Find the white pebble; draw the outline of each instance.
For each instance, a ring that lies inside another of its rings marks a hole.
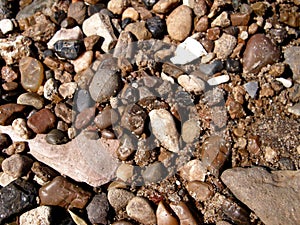
[[[0,29],[3,34],[5,34],[11,31],[13,31],[14,26],[12,21],[9,19],[2,19],[0,22]]]
[[[249,36],[247,31],[242,31],[240,35],[240,37],[243,41],[244,40],[248,39],[248,35]]]
[[[292,82],[290,80],[283,78],[279,77],[281,78],[276,78],[276,80],[283,84],[284,87],[289,88],[292,86]]]
[[[50,49],[54,49],[54,45],[57,41],[62,40],[79,39],[81,39],[83,36],[83,34],[79,26],[77,26],[71,29],[62,28],[54,34],[54,35],[47,44],[48,48]]]
[[[161,76],[162,80],[168,81],[173,84],[174,84],[174,79],[171,77],[167,75],[163,72],[162,71]]]
[[[201,92],[205,89],[205,85],[204,81],[200,78],[194,75],[182,75],[178,77],[178,82],[185,90],[189,92],[193,92],[197,93]]]
[[[19,118],[15,119],[12,123],[12,128],[15,133],[20,137],[25,139],[29,139],[30,135],[30,131],[28,129],[26,124],[26,120],[22,118]]]
[[[194,39],[190,37],[188,37],[185,41],[178,45],[175,51],[175,56],[170,59],[173,64],[185,64],[191,62],[196,59],[197,59],[202,56],[207,54],[206,50],[204,48],[201,44],[201,43]]]
[[[209,79],[208,81],[207,79],[207,83],[211,86],[213,86],[228,82],[230,78],[229,75],[222,75],[220,76],[214,77]]]

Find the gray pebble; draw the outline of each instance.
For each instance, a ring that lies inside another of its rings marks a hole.
[[[125,208],[128,203],[131,199],[135,197],[136,196],[132,193],[126,190],[122,189],[112,189],[108,191],[108,200],[110,204],[115,210],[117,212],[122,209]]]
[[[146,183],[155,183],[161,181],[167,174],[167,170],[162,163],[158,162],[156,162],[152,164],[146,167],[146,168],[142,173],[143,178]]]
[[[244,87],[247,93],[249,94],[251,98],[255,98],[256,94],[257,94],[258,86],[258,82],[254,81],[250,81],[252,82],[249,82],[245,84],[244,83]]]
[[[86,208],[88,216],[89,219],[91,223],[95,224],[107,224],[107,217],[109,209],[109,205],[107,197],[105,193],[103,193],[95,195],[89,204]]]

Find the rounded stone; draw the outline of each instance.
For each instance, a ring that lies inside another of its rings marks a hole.
[[[122,189],[113,188],[108,191],[108,200],[110,204],[115,210],[117,212],[122,209],[125,208],[128,203],[131,199],[135,197],[136,196],[132,193],[126,190]]]
[[[188,120],[184,122],[182,126],[182,138],[184,142],[188,143],[192,143],[198,139],[200,135],[201,130],[199,125],[199,121],[195,120]]]
[[[55,145],[63,144],[67,142],[68,140],[68,138],[66,134],[62,131],[57,129],[54,129],[52,130],[47,134],[45,138],[47,142],[47,143]]]
[[[160,181],[165,178],[167,174],[167,170],[163,164],[159,162],[154,162],[156,163],[151,164],[145,168],[145,169],[142,173],[143,178],[146,183],[155,183]]]
[[[192,11],[188,6],[182,5],[181,5],[171,12],[171,13],[167,19],[167,30],[172,39],[179,41],[183,41],[186,37],[187,38],[191,31],[193,19],[192,18]]]
[[[95,195],[91,201],[86,208],[88,216],[89,219],[92,224],[107,224],[107,217],[109,209],[109,204],[105,193],[102,193]]]
[[[80,112],[81,112],[85,109],[90,107],[94,105],[94,103],[90,96],[89,92],[86,90],[82,89],[77,92],[76,91],[75,98],[75,104],[74,108],[78,109],[76,110]]]
[[[84,4],[85,3],[80,1],[78,2],[71,3],[68,9],[68,17],[71,17],[75,19],[77,23],[81,25],[83,22],[85,18],[87,9],[86,10],[86,5]]]
[[[32,106],[37,109],[39,109],[43,108],[44,104],[44,99],[39,95],[35,93],[29,92],[28,92],[20,95],[17,99],[17,103],[19,104]]]
[[[35,92],[38,90],[42,83],[44,78],[44,69],[42,63],[37,60],[37,59],[30,57],[24,57],[20,60],[19,64],[19,68],[21,75],[21,83],[24,89],[28,91]]]
[[[15,133],[22,138],[27,139],[29,139],[31,135],[31,133],[26,125],[26,120],[22,118],[19,118],[15,119],[12,123],[12,128]]]
[[[164,37],[165,32],[166,28],[166,24],[164,20],[157,16],[147,19],[146,24],[146,26],[151,33],[153,38],[159,39]]]
[[[55,127],[56,119],[55,115],[48,109],[45,108],[35,113],[31,116],[29,118],[27,122],[29,128],[33,130],[35,133],[39,134],[47,132],[48,130],[53,128]]]
[[[3,34],[5,34],[9,32],[13,31],[14,26],[12,21],[9,19],[2,19],[0,22],[0,29]]]
[[[27,156],[18,154],[15,154],[5,159],[2,163],[2,170],[7,174],[15,178],[17,178],[27,174],[30,170],[33,163],[33,160],[31,159]]]
[[[157,224],[162,225],[179,225],[179,223],[175,216],[173,216],[171,212],[166,207],[162,201],[160,202],[159,203],[156,211],[157,223]]]
[[[11,145],[12,141],[9,135],[5,133],[0,133],[0,151],[1,151],[6,148],[10,146],[8,145]]]

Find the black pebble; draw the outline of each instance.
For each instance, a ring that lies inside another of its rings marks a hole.
[[[49,56],[52,57],[54,56],[54,54],[53,50],[49,49],[45,50],[43,53],[43,57],[44,59]]]
[[[226,61],[225,65],[225,69],[229,72],[240,72],[241,70],[241,64],[239,60],[232,59],[228,58]]]
[[[132,20],[130,18],[126,18],[122,20],[121,24],[121,28],[124,29],[125,29],[125,28],[128,24],[132,23]]]
[[[148,9],[152,8],[152,6],[158,1],[156,0],[143,0],[143,2]]]
[[[55,52],[56,52],[59,57],[68,59],[73,60],[79,57],[84,50],[84,42],[81,40],[58,40],[54,45]]]
[[[212,75],[216,73],[221,71],[223,68],[223,64],[221,60],[216,60],[211,63],[209,64],[201,64],[199,70],[203,73],[207,75]]]
[[[68,140],[68,138],[66,134],[62,131],[57,129],[54,129],[52,130],[47,134],[45,138],[47,142],[47,143],[55,145],[58,145],[66,143]]]
[[[164,33],[166,29],[166,25],[164,21],[157,16],[150,18],[146,21],[146,25],[148,29],[152,34],[153,37],[159,39],[163,38],[164,37]]]

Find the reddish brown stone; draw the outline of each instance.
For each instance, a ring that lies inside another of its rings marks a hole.
[[[230,18],[232,26],[247,26],[250,19],[250,14],[234,13],[230,15]]]
[[[17,79],[18,78],[18,74],[10,67],[9,66],[5,66],[3,67],[2,67],[1,71],[1,75],[2,79],[6,81],[7,82],[11,82]]]
[[[207,30],[207,38],[210,40],[217,40],[220,36],[220,34],[221,32],[219,27],[213,27],[215,28],[211,28]]]
[[[209,25],[208,18],[207,16],[203,16],[205,17],[201,17],[195,24],[195,30],[198,32],[205,32],[208,28],[208,23]]]
[[[42,109],[34,114],[28,119],[27,123],[28,127],[38,134],[45,133],[50,129],[54,128],[55,126],[56,118],[54,114],[48,109]]]
[[[26,107],[26,106],[13,103],[7,103],[9,104],[1,105],[0,108],[0,125],[8,125],[15,119],[17,114],[23,112]]]

